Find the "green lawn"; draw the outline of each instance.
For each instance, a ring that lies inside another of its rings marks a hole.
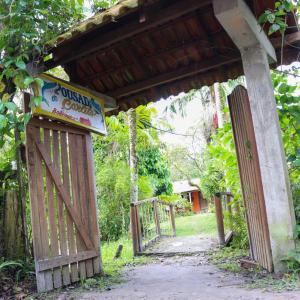
[[[217,233],[215,214],[211,213],[207,213],[203,214],[197,214],[189,216],[179,217],[176,218],[176,232],[177,236],[188,236],[202,234],[212,235],[216,235]]]

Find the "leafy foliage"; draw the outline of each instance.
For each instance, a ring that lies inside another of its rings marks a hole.
[[[18,92],[27,89],[34,82],[39,85],[42,85],[42,80],[31,76],[28,72],[27,65],[30,61],[37,65],[43,60],[43,56],[47,54],[47,50],[44,45],[48,41],[52,38],[68,28],[82,18],[82,0],[60,0],[56,1],[46,0],[6,0],[1,2],[0,9],[0,61],[1,65],[0,82],[0,148],[4,145],[5,137],[11,135],[12,130],[16,125],[21,132],[30,118],[30,114],[24,114],[18,108],[14,98]],[[30,106],[38,106],[41,101],[41,97],[32,97]]]
[[[166,159],[158,145],[151,148],[140,149],[138,153],[139,164],[138,165],[138,171],[139,175],[144,176],[150,176],[152,183],[155,188],[155,195],[168,194],[172,194],[172,184],[170,180],[170,173],[168,164]]]
[[[107,117],[108,131],[108,135],[105,137],[96,136],[94,140],[94,149],[96,166],[99,210],[100,210],[99,221],[101,228],[102,239],[107,240],[115,240],[128,232],[129,226],[130,184],[129,153],[129,136],[128,119],[126,113],[121,113],[117,116]],[[171,185],[169,171],[156,131],[151,127],[151,120],[156,111],[152,108],[141,106],[136,109],[137,117],[137,142],[139,177],[138,183],[139,199],[145,199],[159,193],[171,193]]]
[[[286,75],[273,72],[272,77],[278,109],[280,124],[282,130],[283,144],[288,164],[288,168],[291,185],[295,207],[295,211],[298,224],[300,224],[300,100],[298,86],[289,81]]]
[[[275,9],[273,10],[269,9],[267,10],[259,17],[258,22],[261,24],[266,25],[266,24],[270,25],[269,27],[268,34],[271,34],[278,31],[282,34],[284,34],[284,33],[287,28],[287,21],[286,23],[288,13],[297,14],[298,14],[299,9],[300,5],[300,1],[282,0],[275,2]]]

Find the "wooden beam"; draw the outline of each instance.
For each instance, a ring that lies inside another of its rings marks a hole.
[[[91,53],[107,47],[113,44],[130,37],[173,20],[188,13],[211,4],[211,0],[206,0],[202,1],[196,0],[187,0],[183,1],[177,1],[176,3],[158,11],[159,7],[153,9],[149,8],[147,12],[147,21],[139,24],[139,19],[137,18],[133,21],[110,32],[101,35],[97,38],[87,42],[82,46],[67,52],[61,57],[55,54],[55,47],[53,52],[54,56],[54,60],[49,61],[44,65],[48,68],[52,68],[58,65],[65,64],[78,58],[83,57]]]
[[[240,50],[249,48],[259,44],[262,46],[268,55],[270,62],[277,62],[275,51],[270,41],[261,27],[258,23],[255,17],[250,9],[247,5],[244,0],[231,0],[227,1],[221,0],[213,0],[213,4],[215,15],[218,20]]]
[[[234,56],[236,57],[224,58],[216,58],[198,63],[195,63],[181,68],[174,71],[169,72],[161,74],[152,78],[140,81],[115,90],[111,92],[107,92],[113,97],[118,98],[126,96],[160,85],[189,76],[208,71],[212,69],[220,67],[224,65],[239,61],[241,60],[240,56]]]
[[[287,34],[285,34],[284,37],[283,42],[283,46],[287,46],[292,45],[295,43],[300,42],[300,31],[298,31],[293,33]],[[273,38],[272,37],[271,42],[274,48],[281,48],[282,44],[282,37],[280,36],[281,37]]]
[[[89,250],[87,251],[83,251],[73,254],[59,256],[41,260],[38,260],[36,266],[38,272],[39,272],[70,264],[84,260],[94,258],[99,256],[99,252],[95,250]]]

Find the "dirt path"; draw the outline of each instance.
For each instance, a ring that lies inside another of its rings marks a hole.
[[[146,253],[158,253],[162,254],[179,253],[191,253],[204,252],[214,248],[218,245],[217,239],[206,235],[198,235],[194,236],[189,236],[170,238],[165,238],[155,244],[146,251]]]
[[[115,300],[124,299],[133,300],[137,299],[142,300],[187,300],[191,299],[212,300],[259,300],[263,299],[270,300],[300,300],[300,291],[285,292],[283,293],[267,292],[257,289],[247,289],[246,284],[253,280],[253,277],[246,277],[240,274],[235,274],[220,270],[209,262],[205,254],[207,250],[214,248],[217,244],[215,239],[204,235],[197,235],[199,236],[179,237],[168,239],[164,239],[152,247],[149,251],[159,253],[164,256],[147,265],[141,265],[131,268],[124,269],[124,283],[113,286],[110,290],[103,292],[95,291],[85,292],[78,295],[61,295],[60,300],[74,299],[93,300]],[[199,253],[189,256],[182,256],[183,253]],[[175,256],[168,257],[166,256],[172,252]],[[181,255],[175,255],[179,252]]]
[[[265,292],[261,290],[250,290],[243,287],[247,280],[240,275],[235,275],[218,269],[214,266],[208,263],[203,255],[196,256],[165,258],[151,264],[137,267],[131,270],[126,270],[127,282],[113,287],[110,291],[102,292],[91,292],[85,293],[76,299],[96,300],[99,299],[109,299],[113,300],[122,299],[134,300],[135,299],[167,299],[169,300],[178,299],[229,300],[233,299],[254,300],[266,299],[267,300],[279,300],[300,299],[300,292],[296,291],[283,293]]]

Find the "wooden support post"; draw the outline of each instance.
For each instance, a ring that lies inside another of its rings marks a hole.
[[[295,243],[293,239],[293,229],[295,225],[295,217],[293,204],[291,194],[286,162],[276,106],[268,61],[276,61],[275,51],[267,36],[258,24],[256,19],[246,4],[244,0],[213,0],[214,11],[217,18],[239,49],[241,53],[244,71],[246,79],[255,137],[264,196],[273,262],[275,272],[283,271],[284,266],[281,260],[289,251],[295,249]]]
[[[258,45],[242,51],[241,50],[244,70],[247,82],[249,98],[260,165],[260,169],[261,175],[268,222],[274,267],[274,271],[280,271],[284,268],[281,260],[289,251],[295,248],[295,244],[293,238],[293,229],[295,225],[295,217],[284,150],[283,145],[274,95],[266,52]]]
[[[137,204],[135,207],[135,213],[137,228],[138,244],[139,246],[138,251],[141,252],[142,250],[142,233],[141,220],[139,211],[139,207]]]
[[[231,203],[230,205],[231,199],[232,196],[228,194],[226,196],[226,207],[229,214],[229,226],[231,231],[233,227],[233,223],[232,216],[233,218]]]
[[[132,202],[130,207],[131,225],[132,238],[133,244],[133,251],[134,255],[137,255],[139,252],[140,247],[139,244],[138,232],[137,228],[136,211],[136,207]]]
[[[225,236],[223,219],[222,206],[221,199],[221,195],[218,193],[216,193],[214,199],[215,205],[215,209],[217,225],[219,239],[219,243],[221,246],[225,244]]]
[[[174,238],[176,235],[176,230],[175,219],[174,206],[172,205],[168,206],[170,207],[170,213],[172,226],[173,234]]]
[[[156,227],[156,231],[158,236],[161,236],[161,232],[160,223],[158,211],[157,204],[157,200],[154,200],[153,203],[153,210],[155,223]]]

